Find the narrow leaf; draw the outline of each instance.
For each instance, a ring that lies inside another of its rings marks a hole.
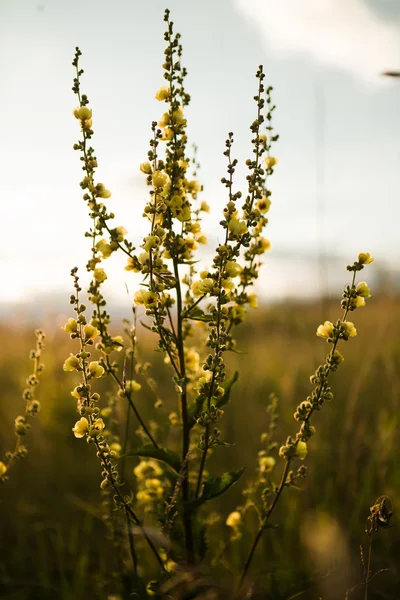
[[[152,444],[147,444],[126,454],[120,457],[123,458],[133,456],[151,458],[164,462],[170,466],[178,475],[181,467],[179,455],[175,452],[166,448],[155,448]]]
[[[238,371],[235,371],[232,377],[223,384],[222,386],[224,389],[224,393],[221,398],[216,401],[216,406],[219,408],[225,405],[229,402],[232,389],[234,385],[237,381],[239,377],[239,375]]]
[[[222,476],[208,479],[204,484],[201,496],[196,500],[189,502],[190,508],[196,508],[205,502],[215,498],[223,494],[240,478],[246,467],[242,467],[235,471],[226,472]]]

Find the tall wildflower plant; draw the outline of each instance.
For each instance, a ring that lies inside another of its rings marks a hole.
[[[86,266],[90,279],[87,291],[90,309],[81,302],[81,286],[77,268],[72,269],[74,292],[70,299],[75,312],[63,328],[77,344],[77,349],[65,361],[63,370],[79,372],[80,380],[72,392],[79,414],[72,433],[92,446],[99,460],[105,521],[120,556],[120,581],[129,579],[128,591],[150,596],[185,597],[189,589],[210,593],[214,585],[204,578],[203,564],[212,565],[222,551],[206,545],[213,528],[213,500],[225,493],[240,479],[244,468],[209,476],[209,459],[231,445],[224,438],[220,426],[238,373],[227,374],[226,353],[236,351],[235,327],[244,321],[248,310],[258,307],[253,285],[259,274],[262,256],[271,246],[263,234],[272,197],[267,184],[277,162],[271,148],[278,138],[272,127],[273,104],[262,66],[256,72],[255,116],[250,126],[253,155],[245,162],[248,170],[245,193],[235,190],[234,178],[238,161],[234,156],[234,135],[229,133],[225,142],[226,174],[222,179],[227,201],[220,222],[222,234],[210,267],[199,270],[198,256],[207,239],[202,227],[202,216],[211,209],[201,197],[203,188],[196,176],[198,164],[189,151],[185,110],[191,99],[185,87],[186,70],[182,64],[182,45],[166,10],[164,84],[155,94],[163,108],[158,121],[153,121],[147,159],[139,166],[150,192],[142,214],[149,226],[145,238],[131,242],[123,225],[114,226],[115,215],[105,205],[112,193],[95,177],[98,164],[93,146],[93,115],[87,96],[81,92],[80,51],[77,47],[73,63],[76,72],[73,88],[79,102],[73,113],[80,125],[81,137],[73,148],[80,153],[83,172],[81,186],[92,224],[85,235],[91,240],[91,254]],[[270,431],[263,436],[264,449],[259,456],[257,479],[247,491],[248,502],[259,506],[260,526],[243,569],[239,589],[243,588],[257,544],[284,489],[306,474],[303,466],[294,473],[291,468],[295,460],[306,458],[307,442],[314,432],[310,417],[332,396],[327,379],[343,359],[337,348],[338,343],[355,335],[355,328],[347,319],[348,312],[362,305],[370,294],[366,283],[355,285],[355,274],[373,259],[363,253],[349,270],[353,272],[352,284],[344,292],[342,317],[335,325],[327,322],[317,331],[333,345],[330,354],[312,378],[315,390],[298,408],[294,417],[302,424],[295,437],[289,437],[278,453],[285,462],[280,485],[273,485],[268,474],[275,466],[273,434],[276,418],[276,400],[272,400]],[[155,344],[172,375],[176,397],[175,406],[168,417],[161,411],[159,425],[145,418],[137,401],[145,384],[154,395],[156,407],[163,407],[149,363],[142,363],[137,351],[137,313],[146,317],[144,325],[154,336]],[[126,256],[126,272],[139,274],[142,282],[132,298],[134,321],[125,323],[124,335],[114,335],[102,286],[107,277],[105,263],[116,251]],[[225,540],[239,539],[244,509],[240,508],[223,519],[234,533]],[[97,381],[107,378],[114,389],[107,403],[101,398]],[[117,420],[125,405],[128,420],[134,419],[138,428],[132,440],[127,425]],[[129,458],[140,457],[133,470],[133,483],[128,470]],[[132,560],[126,561],[127,547]]]
[[[13,450],[7,452],[4,461],[0,461],[0,483],[4,483],[8,480],[10,471],[14,467],[16,462],[26,456],[28,451],[26,446],[23,441],[31,426],[29,420],[39,413],[41,406],[39,401],[36,397],[36,387],[38,386],[40,375],[44,369],[44,365],[41,361],[41,355],[44,348],[45,335],[41,329],[35,330],[36,340],[36,347],[30,351],[29,356],[33,363],[32,372],[26,380],[26,386],[22,393],[22,397],[25,404],[23,414],[16,417],[14,424],[14,430],[16,438],[15,446]]]

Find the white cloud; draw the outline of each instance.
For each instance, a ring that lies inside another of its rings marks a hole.
[[[344,69],[364,79],[378,81],[379,72],[400,69],[400,23],[394,24],[382,21],[370,10],[362,0],[234,0],[235,8],[255,27],[267,49],[283,57],[304,54],[319,62]]]

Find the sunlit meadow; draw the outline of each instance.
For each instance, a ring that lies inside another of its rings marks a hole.
[[[334,300],[261,306],[254,287],[272,250],[267,228],[274,199],[270,184],[278,165],[279,134],[274,129],[274,90],[261,65],[254,71],[254,113],[249,115],[250,156],[236,156],[234,133],[228,131],[222,152],[227,170],[220,177],[226,205],[219,215],[203,197],[202,173],[196,146],[188,135],[186,109],[190,102],[181,37],[165,11],[165,48],[159,89],[153,90],[161,108],[149,128],[148,153],[138,167],[148,192],[142,216],[148,230],[144,236],[135,235],[136,223],[122,223],[106,204],[112,192],[101,180],[101,159],[95,152],[96,102],[85,94],[84,55],[75,48],[72,77],[75,100],[71,122],[78,136],[73,148],[82,167],[81,192],[89,217],[75,224],[90,241],[91,253],[71,269],[70,316],[47,333],[3,325],[1,330],[2,390],[0,488],[2,533],[0,543],[0,595],[5,598],[108,599],[148,598],[216,600],[225,598],[318,599],[396,598],[399,580],[396,564],[400,539],[391,519],[398,501],[400,477],[396,454],[400,348],[394,324],[399,310],[396,297],[371,289],[367,282],[375,260],[364,247],[342,267],[345,285]],[[123,256],[128,283],[125,320],[112,317],[104,287],[109,266],[117,255]],[[204,216],[210,214],[220,231],[216,247],[209,247]],[[239,161],[246,167],[245,188],[235,181]]]

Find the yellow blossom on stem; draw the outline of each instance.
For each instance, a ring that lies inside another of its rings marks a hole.
[[[258,245],[257,254],[261,254],[271,249],[271,243],[267,238],[261,237],[260,237],[258,241]]]
[[[134,380],[127,380],[125,385],[126,391],[131,392],[137,392],[141,390],[141,384]]]
[[[226,265],[225,266],[225,272],[228,277],[232,277],[232,278],[236,277],[242,272],[242,268],[237,262],[233,261],[227,261]]]
[[[81,438],[85,436],[89,429],[89,424],[88,420],[84,417],[83,417],[78,421],[76,422],[72,430],[76,438]]]
[[[152,174],[152,167],[150,163],[146,161],[140,164],[140,171],[145,174],[148,175]]]
[[[236,528],[241,524],[242,519],[241,514],[237,511],[233,511],[233,512],[229,514],[226,520],[226,524],[227,526],[235,529]]]
[[[317,329],[316,335],[318,336],[326,339],[331,338],[334,330],[334,326],[332,322],[328,321],[325,321],[323,325],[320,325]]]
[[[264,214],[268,212],[270,208],[271,204],[271,200],[266,196],[264,196],[264,197],[258,200],[256,206],[260,212]]]
[[[106,199],[110,197],[111,195],[111,191],[107,190],[104,185],[103,183],[98,183],[95,188],[97,196],[103,199]]]
[[[81,386],[76,386],[72,392],[71,391],[71,396],[79,400],[82,396],[78,389]]]
[[[274,457],[270,456],[263,456],[259,458],[258,462],[260,470],[260,471],[264,473],[272,471],[276,463],[276,461]]]
[[[77,369],[77,368],[80,364],[78,357],[72,354],[65,360],[65,361],[63,365],[63,370],[66,371],[72,371]]]
[[[214,286],[215,282],[212,278],[211,278],[206,277],[206,278],[199,281],[197,281],[193,282],[191,288],[194,295],[194,296],[199,297],[207,293],[211,292]]]
[[[248,230],[246,225],[244,221],[241,221],[235,218],[232,218],[229,222],[228,227],[229,231],[235,235],[239,236],[245,234]]]
[[[204,201],[202,201],[200,206],[200,210],[203,212],[209,213],[210,211],[210,207],[208,203]]]
[[[78,324],[75,318],[69,318],[67,323],[66,323],[62,329],[66,332],[69,333],[76,333],[78,329]]]
[[[357,331],[353,323],[348,321],[346,321],[341,324],[344,329],[344,339],[346,340],[350,337],[354,337],[357,335]]]
[[[84,332],[86,340],[92,339],[96,338],[99,334],[99,330],[95,327],[92,325],[88,324],[84,326]]]
[[[83,106],[76,108],[73,110],[73,114],[78,120],[83,121],[87,121],[92,119],[92,110],[86,106]]]
[[[264,160],[264,161],[266,165],[267,169],[270,169],[277,165],[279,161],[278,160],[276,157],[268,156],[266,156]]]
[[[363,281],[358,283],[356,287],[356,291],[357,295],[363,298],[371,298],[370,289],[366,282]]]
[[[366,303],[364,298],[360,296],[356,296],[354,299],[353,296],[350,300],[350,307],[353,309],[360,308],[358,307],[363,307],[367,304]]]
[[[168,87],[161,87],[156,93],[155,98],[160,101],[165,101],[169,99],[170,97],[170,88]]]
[[[308,452],[307,446],[306,442],[302,441],[298,441],[295,452],[294,457],[300,459],[300,460],[304,460]]]
[[[247,297],[247,302],[250,307],[256,309],[254,308],[258,308],[258,299],[256,294],[254,293],[249,293]]]
[[[7,468],[5,464],[1,461],[0,462],[0,478],[4,476],[7,471]]]
[[[101,283],[105,281],[108,278],[103,268],[96,268],[93,273],[93,276],[95,280],[99,283]]]
[[[89,433],[90,437],[95,437],[101,434],[105,426],[104,421],[100,418],[99,418],[90,426]]]
[[[100,365],[99,365],[98,361],[91,361],[88,368],[91,376],[97,378],[101,378],[104,373],[104,368]]]
[[[165,187],[170,180],[168,174],[161,171],[155,171],[153,174],[152,179],[153,185],[156,187]]]
[[[363,252],[358,254],[358,262],[361,264],[369,264],[373,262],[374,260],[374,259],[368,252],[364,253]]]
[[[103,258],[105,259],[112,255],[113,249],[113,247],[104,239],[103,239],[96,243],[96,249],[101,253]]]

